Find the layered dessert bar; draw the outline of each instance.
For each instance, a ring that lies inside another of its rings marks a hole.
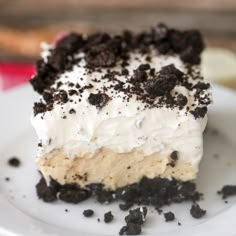
[[[71,33],[63,38],[54,45],[43,44],[42,59],[37,62],[37,73],[31,80],[32,87],[40,94],[39,101],[34,104],[31,122],[37,133],[39,140],[37,158],[37,165],[43,177],[41,184],[46,183],[49,188],[57,185],[56,196],[60,198],[60,189],[72,190],[66,196],[76,190],[86,192],[84,199],[97,192],[113,193],[112,198],[118,198],[119,194],[113,196],[122,189],[134,189],[138,192],[146,188],[155,189],[154,191],[145,190],[150,194],[156,194],[164,185],[167,196],[172,194],[173,199],[182,194],[178,191],[197,177],[199,163],[203,154],[203,134],[207,121],[207,107],[211,102],[210,85],[203,80],[200,71],[200,55],[204,48],[204,44],[200,33],[195,30],[181,31],[169,28],[162,23],[148,30],[140,33],[125,31],[118,35],[111,35],[104,33],[97,33],[85,36],[75,33]],[[39,197],[46,198],[40,191],[40,186],[38,186]],[[189,186],[190,196],[195,190]],[[93,191],[99,187],[99,191]],[[66,197],[61,194],[62,199]]]

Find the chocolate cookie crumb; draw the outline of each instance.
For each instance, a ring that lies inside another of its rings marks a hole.
[[[224,185],[220,191],[218,191],[218,194],[222,195],[222,198],[225,199],[231,196],[236,195],[236,185],[225,185],[225,187]]]
[[[68,212],[68,209],[65,209],[65,212]]]
[[[163,210],[158,207],[155,207],[155,208],[159,215],[161,215],[163,212]]]
[[[43,146],[41,142],[39,142],[38,145],[38,147],[42,147]]]
[[[152,27],[152,37],[155,43],[158,43],[162,41],[166,38],[168,33],[168,29],[166,25],[162,23],[158,24],[156,26]]]
[[[20,160],[16,157],[12,157],[8,160],[8,164],[13,167],[19,167],[21,164]]]
[[[94,211],[90,209],[85,210],[83,211],[83,215],[86,217],[90,217],[94,215]]]
[[[10,178],[9,177],[5,177],[5,181],[9,182],[10,180]]]
[[[51,92],[45,91],[42,96],[43,96],[43,98],[47,104],[50,103],[54,102],[53,101],[53,96]]]
[[[77,112],[73,109],[70,109],[69,113],[71,114],[75,114]]]
[[[89,191],[85,189],[81,189],[77,187],[71,186],[71,188],[68,187],[70,186],[66,186],[60,190],[59,193],[58,198],[66,202],[73,203],[75,204],[85,200],[89,198],[90,197],[90,193]]]
[[[199,205],[196,203],[194,203],[191,208],[190,211],[190,215],[191,213],[192,217],[198,219],[202,217],[206,214],[206,210],[201,209]]]
[[[133,81],[137,82],[141,82],[139,83],[146,81],[147,77],[147,73],[143,70],[138,69],[134,71]]]
[[[160,72],[160,76],[162,77],[169,78],[169,77],[174,75],[175,77],[176,75],[176,79],[179,80],[180,80],[180,79],[183,75],[184,73],[176,68],[174,65],[175,64],[172,64],[165,66],[161,68]]]
[[[173,151],[170,156],[173,161],[177,161],[178,159],[178,152],[177,151]]]
[[[196,119],[199,118],[204,118],[204,117],[206,114],[208,109],[206,108],[208,107],[196,107],[195,110],[191,111],[191,112]]]
[[[111,223],[109,222],[113,221],[114,217],[111,212],[110,210],[109,212],[105,213],[104,216],[104,222],[107,223]]]
[[[188,101],[187,97],[182,94],[178,94],[177,97],[177,103],[181,110],[182,108],[183,110],[183,108],[188,102]]]
[[[159,177],[151,179],[145,177],[138,183],[133,184],[120,188],[115,191],[105,189],[102,184],[93,184],[87,185],[86,189],[82,189],[77,185],[61,185],[54,180],[50,182],[50,186],[45,186],[45,188],[49,188],[49,190],[42,188],[37,190],[39,196],[44,195],[46,190],[55,192],[55,195],[57,198],[67,202],[73,203],[77,203],[88,198],[93,195],[97,198],[98,202],[102,203],[107,202],[111,202],[117,200],[121,200],[126,204],[151,205],[158,209],[165,205],[169,205],[176,202],[179,203],[185,201],[196,201],[201,200],[202,194],[196,191],[196,184],[191,182],[182,182],[175,179],[170,180],[168,179],[159,178]],[[41,196],[40,198],[44,200]]]
[[[164,213],[165,220],[166,222],[173,221],[175,220],[175,216],[173,212],[166,212],[168,213]]]
[[[88,98],[88,100],[91,105],[95,105],[96,107],[101,109],[101,108],[105,106],[109,100],[110,99],[109,96],[104,93],[100,93],[96,94],[91,93]]]
[[[77,95],[78,95],[78,92],[76,90],[72,89],[68,91],[68,92],[70,96]]]
[[[142,64],[140,65],[139,66],[139,70],[149,70],[150,69],[150,65],[148,64]]]
[[[43,177],[42,177],[40,181],[36,186],[36,188],[37,194],[40,199],[43,199],[43,201],[48,202],[52,202],[56,200],[57,200],[57,192],[55,188],[50,186],[47,186],[46,182]]]
[[[175,79],[173,76],[167,79],[165,78],[160,78],[150,79],[145,83],[144,88],[149,95],[154,98],[159,96],[163,96],[168,93],[175,87],[176,83]]]
[[[181,226],[182,225],[179,221],[178,224],[178,226]]]
[[[170,159],[171,159],[169,163],[166,165],[173,167],[175,167],[176,163],[178,159],[178,152],[177,151],[173,151],[170,155]]]
[[[140,225],[138,224],[132,223],[128,223],[127,225],[122,227],[120,230],[119,235],[137,235],[141,234],[141,232],[142,230]]]
[[[134,205],[131,203],[126,203],[122,204],[119,204],[119,208],[123,211],[126,211],[132,207]]]
[[[97,43],[97,44],[90,47],[86,55],[85,56],[86,61],[90,67],[109,67],[114,66],[117,60],[117,56],[114,50],[113,43],[111,39],[106,39],[106,42],[102,43]]]
[[[140,224],[140,225],[144,223],[146,218],[147,212],[147,208],[145,207],[141,207],[139,208],[135,208],[137,209],[131,210],[129,212],[129,216],[128,214],[125,218],[125,220],[127,224],[129,223]]]
[[[123,68],[121,72],[122,75],[127,76],[129,75],[129,71],[125,68]]]
[[[62,49],[70,53],[77,50],[83,46],[84,45],[84,41],[83,36],[77,33],[71,33],[60,39],[57,43],[57,47]]]
[[[34,117],[35,116],[38,114],[46,112],[47,110],[46,104],[45,104],[41,102],[38,102],[34,103],[33,109],[34,113]]]

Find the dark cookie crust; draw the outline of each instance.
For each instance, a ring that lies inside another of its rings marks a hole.
[[[116,191],[106,190],[102,184],[90,184],[85,188],[81,188],[77,185],[68,184],[66,185],[60,185],[55,180],[51,180],[50,186],[47,186],[45,180],[42,178],[36,186],[37,193],[39,198],[46,202],[51,202],[59,199],[63,201],[76,204],[89,198],[94,195],[99,202],[102,203],[112,202],[116,200],[120,200],[124,202],[125,205],[124,210],[128,209],[130,207],[134,204],[143,205],[152,205],[156,208],[160,208],[164,205],[168,205],[172,203],[179,203],[185,201],[197,201],[201,199],[202,194],[196,191],[196,185],[191,182],[181,182],[174,179],[172,180],[165,179],[159,178],[149,179],[145,177],[138,183],[133,184],[120,188],[119,187]]]

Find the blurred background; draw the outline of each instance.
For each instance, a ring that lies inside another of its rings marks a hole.
[[[19,82],[25,80],[35,71],[32,62],[40,56],[40,41],[52,42],[60,33],[71,31],[76,31],[86,34],[99,30],[113,32],[118,32],[123,29],[141,30],[154,25],[159,22],[164,22],[170,26],[184,29],[189,28],[196,28],[201,30],[204,35],[207,45],[207,49],[203,56],[203,72],[206,78],[236,89],[236,0],[199,0],[195,1],[185,0],[89,0],[42,0],[38,1],[34,0],[0,0],[0,80],[5,81],[2,86],[6,88]]]

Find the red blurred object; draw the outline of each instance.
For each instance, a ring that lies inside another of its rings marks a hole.
[[[22,84],[27,82],[35,73],[35,68],[34,64],[30,63],[24,63],[0,62],[0,90],[7,90],[14,87]]]

